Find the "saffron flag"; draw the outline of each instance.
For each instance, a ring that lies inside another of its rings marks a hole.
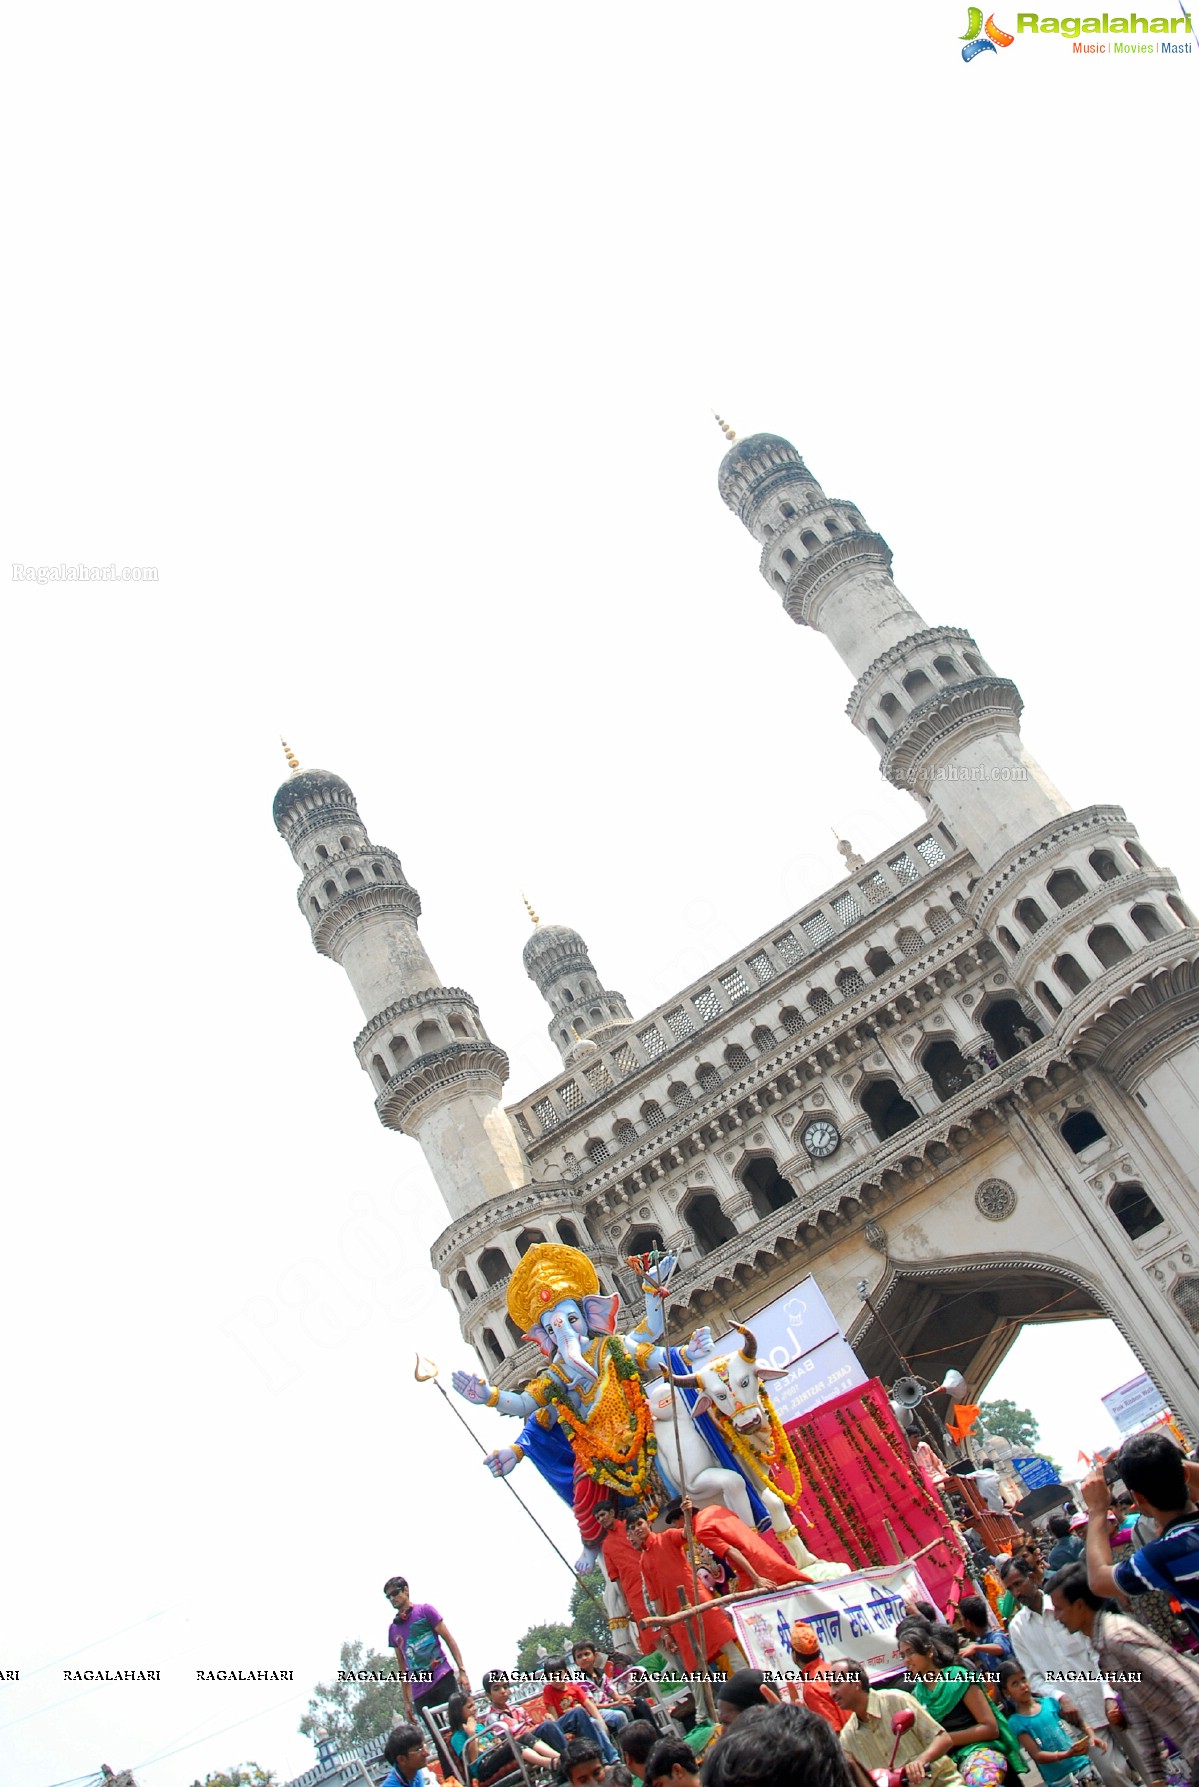
[[[963,1443],[967,1434],[977,1420],[980,1413],[980,1407],[976,1405],[955,1405],[953,1409],[953,1421],[947,1424],[947,1430],[959,1445]]]

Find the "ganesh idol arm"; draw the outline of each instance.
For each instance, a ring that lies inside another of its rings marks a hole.
[[[455,1370],[451,1379],[454,1390],[474,1405],[497,1408],[502,1414],[527,1418],[535,1411],[537,1405],[533,1398],[524,1392],[500,1391],[476,1375]]]

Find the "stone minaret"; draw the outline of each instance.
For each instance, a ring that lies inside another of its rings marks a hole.
[[[606,989],[600,981],[581,935],[568,927],[543,923],[525,900],[535,930],[522,951],[525,970],[551,1007],[550,1035],[567,1067],[597,1050],[608,1037],[626,1029],[633,1019],[623,995]]]
[[[317,951],[344,967],[367,1021],[354,1042],[359,1062],[371,1081],[380,1122],[419,1140],[452,1219],[460,1219],[485,1201],[526,1185],[529,1173],[515,1132],[500,1098],[508,1073],[508,1058],[488,1037],[473,999],[463,989],[443,986],[418,936],[419,899],[393,851],[371,844],[350,787],[339,777],[319,769],[301,770],[288,752],[293,772],[274,795],[273,820],[303,875],[297,897]]]

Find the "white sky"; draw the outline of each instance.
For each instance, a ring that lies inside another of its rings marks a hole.
[[[426,906],[421,931],[444,980],[469,987],[511,1061],[514,1098],[555,1072],[544,1007],[523,973],[521,892],[587,937],[600,973],[641,1011],[838,879],[832,825],[869,857],[918,820],[842,715],[851,680],[823,640],[789,626],[714,483],[723,444],[708,411],[792,438],[830,494],[852,498],[895,547],[897,581],[928,621],[965,625],[1025,693],[1027,741],[1074,803],[1120,801],[1193,898],[1193,349],[1187,184],[1198,58],[1084,58],[1049,39],[960,63],[961,5],[606,6],[80,7],[11,11],[5,27],[6,562],[158,565],[154,585],[10,585],[7,1081],[15,1121],[3,1281],[7,1472],[0,1664],[23,1670],[0,1702],[0,1775],[8,1787],[44,1787],[110,1763],[171,1787],[248,1756],[291,1776],[314,1759],[295,1722],[344,1637],[384,1638],[383,1578],[399,1569],[443,1608],[475,1674],[509,1658],[518,1632],[563,1610],[570,1583],[410,1363],[419,1344],[449,1369],[467,1356],[426,1254],[444,1219],[416,1146],[379,1128],[350,1046],[361,1021],[344,975],[312,952],[270,813],[283,730],[304,760],[345,774],[376,840],[397,849]],[[1037,1409],[1050,1447],[1067,1454],[1043,1401],[1094,1346],[1079,1328],[991,1389]],[[162,1667],[161,1685],[88,1691],[62,1683],[60,1658],[85,1666]],[[196,1667],[294,1668],[297,1689],[198,1686]],[[1136,1369],[1115,1355],[1077,1407],[1091,1444],[1112,1437],[1096,1397]],[[515,1479],[573,1554],[571,1520],[526,1469]]]

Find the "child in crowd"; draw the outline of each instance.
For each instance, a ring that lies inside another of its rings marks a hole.
[[[1088,1751],[1094,1743],[1101,1749],[1107,1747],[1084,1722],[1081,1736],[1074,1737],[1064,1721],[1057,1698],[1047,1693],[1035,1696],[1023,1668],[1015,1659],[1007,1659],[999,1665],[1000,1686],[1005,1698],[1009,1725],[1022,1747],[1035,1763],[1047,1787],[1059,1787],[1063,1783],[1071,1783],[1073,1787],[1099,1787],[1099,1778],[1088,1759]]]
[[[514,1739],[493,1728],[480,1727],[476,1718],[473,1698],[458,1691],[447,1701],[448,1740],[452,1752],[463,1766],[471,1781],[479,1783],[479,1787],[504,1771],[515,1767]],[[560,1758],[554,1750],[539,1740],[534,1739],[522,1746],[523,1759],[531,1767],[556,1769]]]

